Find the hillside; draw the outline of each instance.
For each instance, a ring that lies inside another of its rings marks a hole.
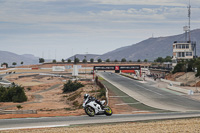
[[[110,58],[108,59],[115,60],[115,59],[122,60],[120,59],[125,58],[128,60],[133,60],[135,61],[139,59],[143,60],[146,59],[152,61],[158,57],[161,57],[172,56],[172,50],[173,42],[176,41],[184,41],[185,39],[185,34],[182,34],[178,35],[170,36],[166,37],[150,38],[136,44],[131,45],[126,47],[120,48],[113,51],[111,51],[100,56],[100,58],[104,60]],[[200,29],[195,30],[191,31],[191,40],[197,42],[197,55],[200,55],[200,37],[199,39],[200,33]]]
[[[185,34],[179,34],[181,35],[177,35],[165,37],[150,38],[140,42],[136,44],[134,44],[116,49],[112,51],[106,53],[102,55],[87,55],[87,60],[89,60],[93,57],[96,61],[99,57],[100,58],[103,60],[109,59],[114,61],[116,58],[119,62],[122,58],[126,58],[128,60],[136,61],[139,59],[143,60],[146,59],[150,61],[154,61],[157,57],[161,57],[172,56],[172,48],[174,41],[185,41]],[[191,31],[191,39],[192,41],[196,41],[197,45],[197,54],[199,57],[200,53],[200,29],[196,29]],[[81,60],[83,59],[85,55],[79,55],[81,54],[75,56]],[[74,55],[73,57],[70,57],[70,59],[74,59]]]
[[[23,65],[36,64],[38,64],[39,60],[39,57],[36,57],[30,54],[19,55],[11,52],[4,51],[0,51],[0,63],[4,63],[4,62],[8,63],[9,66],[12,66],[12,63],[15,62],[18,64],[16,65],[21,65],[21,62],[23,62]]]

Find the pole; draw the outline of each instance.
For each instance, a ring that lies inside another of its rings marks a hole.
[[[86,59],[86,55],[85,58],[85,80],[86,78],[86,61],[87,63]]]
[[[189,27],[189,43],[191,40],[191,36],[190,29],[190,25],[191,13],[191,9],[190,0],[189,0],[188,13],[189,23],[188,21]]]
[[[94,79],[94,66],[93,68],[93,81]]]
[[[197,79],[195,77],[195,81],[196,93],[198,92],[197,87]],[[195,73],[197,73],[197,68],[195,68]]]

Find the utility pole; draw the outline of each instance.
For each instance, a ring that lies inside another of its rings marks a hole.
[[[191,21],[190,23],[191,19],[191,9],[190,0],[189,1],[188,11],[188,15],[189,23],[188,21],[189,30],[188,28],[189,36],[189,42],[191,42],[191,38],[190,27],[191,23],[190,25]]]

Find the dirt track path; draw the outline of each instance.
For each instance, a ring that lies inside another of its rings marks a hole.
[[[49,91],[54,89],[60,86],[62,84],[57,84],[55,85],[54,85],[47,89],[39,91],[34,93],[33,95],[35,98],[36,99],[32,102],[21,103],[17,104],[18,105],[23,105],[37,103],[41,103],[43,98],[43,96],[39,94],[41,93]],[[16,105],[15,105],[12,105],[8,106],[0,107],[0,109],[3,109],[4,110],[8,108],[16,107]]]

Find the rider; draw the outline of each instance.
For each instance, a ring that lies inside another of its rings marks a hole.
[[[105,107],[101,104],[101,102],[97,99],[95,97],[93,97],[88,94],[86,94],[84,95],[84,100],[86,100],[88,98],[89,99],[89,101],[94,101],[101,106],[102,110]],[[89,97],[89,98],[88,97]]]

